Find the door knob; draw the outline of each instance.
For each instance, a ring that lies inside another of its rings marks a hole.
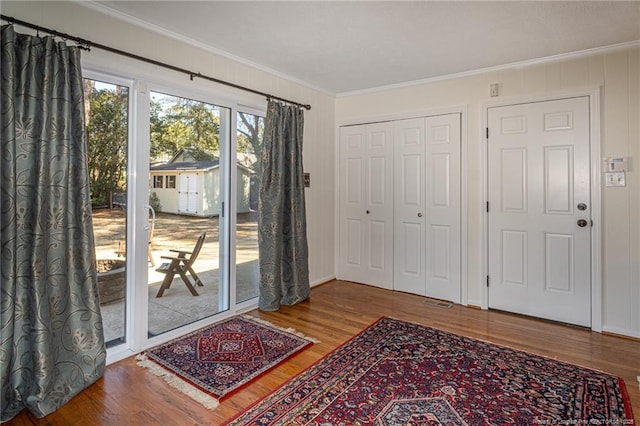
[[[577,221],[577,225],[580,227],[586,227],[588,222],[584,219],[580,219]]]
[[[419,217],[422,217],[423,216],[421,212],[417,213],[418,218]]]
[[[370,214],[370,211],[368,210],[366,210],[366,214]]]

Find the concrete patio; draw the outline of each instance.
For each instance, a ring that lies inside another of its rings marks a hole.
[[[218,217],[205,218],[157,213],[151,250],[156,266],[148,265],[148,283],[144,283],[148,289],[149,306],[148,313],[150,335],[156,335],[218,313],[219,264]],[[236,262],[237,301],[244,301],[257,296],[257,284],[259,279],[257,237],[257,212],[238,215]],[[178,275],[174,277],[171,287],[159,298],[155,296],[165,275],[155,270],[161,263],[169,261],[161,256],[176,256],[172,249],[191,250],[201,232],[207,232],[207,237],[193,267],[205,286],[195,288],[200,295],[193,297]],[[93,216],[97,259],[118,259],[118,252],[125,249],[125,210],[120,208],[95,210]],[[121,338],[124,334],[125,300],[122,299],[101,305],[104,327],[105,341],[110,342]]]

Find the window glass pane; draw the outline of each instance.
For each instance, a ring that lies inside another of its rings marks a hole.
[[[228,126],[228,109],[191,99],[151,92],[150,139],[151,206],[156,214],[149,254],[153,265],[149,270],[149,299],[148,324],[150,337],[218,313],[225,303],[222,298],[226,291],[220,291],[221,276],[220,269],[220,215],[223,198],[223,185],[226,171],[222,170],[221,145],[229,143],[223,127]],[[155,182],[162,182],[166,175],[167,180],[164,188]],[[205,235],[202,245],[198,244],[200,235]]]
[[[161,188],[163,187],[162,182],[163,178],[164,177],[155,175],[154,177],[153,175],[153,188]]]
[[[264,125],[264,118],[256,115],[240,112],[237,116],[237,175],[238,179],[237,198],[236,258],[236,302],[240,303],[258,296],[259,272],[257,226],[258,220],[259,160],[260,151],[262,144]]]
[[[96,257],[98,272],[98,287],[107,348],[125,342],[126,265],[125,258],[126,251],[127,219],[126,211],[127,191],[128,104],[129,94],[127,87],[84,78],[85,108],[91,198],[92,202],[94,234],[96,246]]]

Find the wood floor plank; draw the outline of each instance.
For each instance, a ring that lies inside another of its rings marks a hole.
[[[25,410],[9,424],[20,425],[216,425],[233,416],[263,397],[361,331],[382,316],[388,316],[556,359],[620,376],[625,380],[636,419],[640,414],[640,390],[636,378],[640,373],[640,342],[629,339],[595,333],[585,329],[496,311],[486,311],[455,305],[448,309],[428,304],[421,297],[343,281],[333,281],[314,288],[310,299],[293,307],[283,307],[277,312],[254,311],[250,314],[283,327],[291,327],[309,336],[317,338],[321,342],[303,351],[222,402],[216,410],[210,411],[167,385],[164,381],[136,365],[135,359],[130,358],[108,366],[102,379],[84,391],[61,409],[43,419],[38,419]]]

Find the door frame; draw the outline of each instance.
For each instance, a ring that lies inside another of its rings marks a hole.
[[[482,303],[481,308],[486,311],[489,307],[489,300],[488,287],[486,283],[489,267],[488,222],[489,218],[485,206],[488,199],[488,139],[486,134],[489,108],[566,99],[568,98],[589,97],[590,141],[590,192],[592,208],[591,217],[593,224],[590,229],[591,233],[591,330],[598,332],[602,332],[602,244],[601,163],[601,87],[596,87],[591,89],[563,91],[531,96],[513,97],[492,101],[486,101],[481,104],[481,120],[482,124],[480,138],[484,145],[482,163],[483,195],[482,218],[483,227],[482,232],[482,275],[478,278],[482,284]]]
[[[392,121],[442,115],[453,114],[460,114],[461,133],[460,150],[460,183],[461,187],[460,214],[460,266],[461,270],[460,283],[460,299],[458,303],[464,306],[468,306],[468,224],[469,220],[468,211],[468,133],[469,129],[468,122],[468,103],[446,107],[423,109],[402,113],[394,113],[378,115],[373,115],[338,121],[335,126],[334,147],[335,152],[339,154],[340,150],[340,128],[344,126],[359,125],[388,121]],[[340,251],[339,243],[340,239],[340,214],[339,210],[340,202],[340,167],[335,167],[334,203],[337,207],[334,211],[334,221],[336,225],[334,231],[334,239],[338,248],[334,253],[335,276],[339,275],[338,270]]]

